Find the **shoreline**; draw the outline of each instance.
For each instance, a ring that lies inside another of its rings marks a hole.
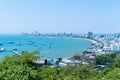
[[[89,41],[93,44],[95,44],[100,43],[96,41],[91,39],[83,39]]]
[[[47,36],[45,37],[52,38],[57,38],[55,37],[60,38],[66,38],[77,39],[81,39],[89,41],[93,44],[95,44],[99,43],[99,42],[92,39],[83,38],[77,37],[79,38],[73,37],[66,37],[62,36],[64,37],[54,36]],[[33,34],[32,36],[34,36]],[[31,35],[30,34],[30,36],[31,36]]]

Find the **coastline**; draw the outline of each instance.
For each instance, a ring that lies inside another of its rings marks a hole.
[[[93,43],[94,44],[100,43],[96,41],[91,39],[85,39]]]
[[[81,39],[86,40],[92,43],[93,44],[98,44],[99,42],[95,40],[91,39],[83,38],[78,38]]]

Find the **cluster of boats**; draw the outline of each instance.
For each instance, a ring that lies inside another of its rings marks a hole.
[[[7,49],[4,48],[0,48],[0,52],[3,52]],[[8,42],[3,42],[9,44],[14,44],[14,42],[10,41]],[[0,43],[0,46],[3,46],[3,43]],[[15,49],[14,47],[13,51]]]
[[[0,54],[2,52],[9,51],[15,54],[20,56],[22,54],[19,53],[17,48],[15,48],[8,50],[4,48],[3,47],[3,43],[0,43],[1,48],[0,49]],[[35,46],[33,47],[37,47],[39,46],[33,44],[35,43],[35,42],[31,40],[27,40],[27,45],[33,45]],[[19,44],[16,44],[15,43],[15,42],[10,41],[8,42],[3,42],[6,44],[15,44],[16,45],[17,46],[21,46],[20,42]],[[48,46],[50,48],[52,48],[52,43],[49,43]],[[42,47],[43,46],[45,45],[43,44],[41,44],[40,48],[39,48],[41,51]]]
[[[17,55],[21,55],[18,51],[17,53],[17,48],[13,48],[12,50],[8,50],[9,51],[10,51],[16,54]],[[6,49],[4,48],[0,48],[0,52],[2,52],[6,51]],[[13,44],[15,43],[11,41],[9,42],[4,42],[8,44]],[[0,43],[0,46],[3,46],[3,43]]]
[[[17,48],[12,48],[14,49],[10,50],[12,52],[16,55],[20,56],[22,54],[18,52],[17,53]],[[3,52],[7,49],[4,48],[0,48],[0,52]]]

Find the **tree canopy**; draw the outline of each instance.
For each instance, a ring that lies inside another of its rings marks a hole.
[[[102,62],[98,62],[99,64],[103,64],[104,61],[108,60],[114,64],[110,67],[106,67],[99,71],[96,70],[92,67],[94,66],[89,65],[73,66],[67,65],[69,66],[58,68],[51,68],[51,67],[47,65],[40,67],[38,64],[34,63],[34,60],[36,60],[40,58],[40,55],[38,51],[31,52],[23,51],[21,54],[21,56],[11,55],[13,56],[5,56],[4,59],[1,60],[0,65],[0,80],[119,80],[120,78],[120,57],[114,58],[116,57],[112,54],[106,55],[102,55],[96,56],[97,60]],[[77,56],[76,58],[78,58]],[[104,59],[105,58],[107,59]]]

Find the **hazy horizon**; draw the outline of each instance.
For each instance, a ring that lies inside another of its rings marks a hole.
[[[29,32],[37,31],[41,33],[57,33],[61,32],[72,33],[86,33],[89,31],[91,31],[95,33],[120,33],[120,9],[120,1],[118,0],[84,0],[86,1],[80,0],[74,0],[76,1],[70,0],[44,0],[46,1],[38,0],[1,0],[0,3],[0,34],[19,34],[23,32]]]

